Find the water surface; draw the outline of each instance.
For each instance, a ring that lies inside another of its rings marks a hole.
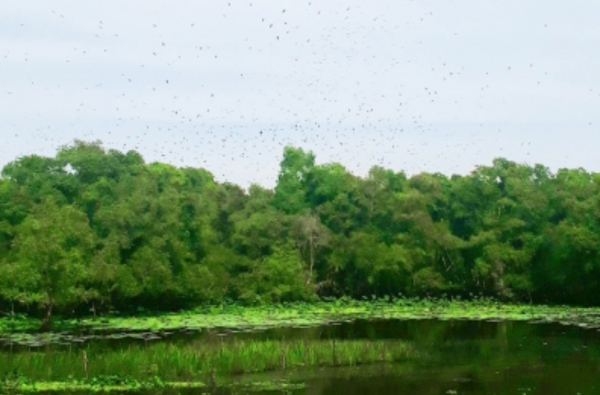
[[[535,324],[519,322],[453,321],[428,320],[358,320],[333,325],[304,328],[284,328],[245,332],[225,328],[196,332],[187,331],[162,333],[152,339],[141,336],[116,339],[99,334],[71,345],[63,344],[44,345],[35,351],[29,347],[5,346],[2,353],[57,352],[66,349],[90,347],[124,351],[131,343],[162,342],[181,344],[192,341],[208,341],[217,337],[227,341],[240,338],[259,340],[273,339],[284,341],[294,339],[360,339],[365,340],[400,339],[412,342],[420,350],[426,351],[431,358],[422,361],[393,364],[383,364],[345,368],[299,369],[278,373],[243,375],[234,379],[241,381],[284,380],[304,385],[299,389],[278,389],[253,393],[263,394],[280,393],[322,395],[463,394],[479,395],[500,394],[534,394],[555,395],[600,393],[600,336],[598,331],[557,324]],[[146,391],[146,395],[165,394],[201,394],[207,390],[175,390]],[[211,393],[230,394],[251,392],[238,389],[214,389]]]

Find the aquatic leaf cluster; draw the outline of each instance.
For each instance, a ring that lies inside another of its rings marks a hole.
[[[340,163],[317,164],[313,153],[286,146],[274,190],[255,185],[245,190],[235,184],[217,182],[209,171],[199,168],[179,168],[163,163],[146,163],[139,153],[108,150],[99,142],[78,141],[60,148],[54,158],[30,154],[4,166],[0,180],[0,309],[8,315],[37,314],[47,330],[55,312],[63,316],[89,316],[122,313],[133,314],[153,310],[174,311],[206,305],[238,304],[251,305],[314,300],[327,297],[378,298],[387,296],[472,298],[478,294],[508,301],[545,303],[600,304],[600,176],[585,171],[562,169],[554,173],[542,165],[529,166],[498,158],[491,166],[480,166],[467,175],[418,174],[412,176],[374,166],[364,178],[351,174]]]
[[[160,377],[156,376],[141,380],[137,380],[127,376],[115,375],[103,375],[80,380],[72,378],[59,381],[33,381],[22,375],[12,374],[0,379],[0,394],[43,393],[58,393],[84,392],[88,393],[123,392],[157,390],[170,390],[192,389],[213,390],[218,387],[199,381],[195,382],[163,381]],[[218,388],[240,391],[244,393],[267,391],[287,391],[305,388],[305,384],[300,381],[293,381],[282,379],[263,380],[226,381],[219,383]]]
[[[389,319],[399,320],[482,321],[500,322],[557,323],[589,329],[600,329],[600,308],[586,307],[505,304],[492,299],[476,299],[469,301],[438,299],[394,298],[371,301],[344,299],[307,303],[290,303],[249,307],[234,305],[213,306],[175,313],[157,315],[98,317],[74,319],[56,319],[55,324],[56,331],[50,332],[38,332],[39,322],[33,319],[27,319],[28,325],[13,326],[8,318],[0,319],[0,342],[6,346],[23,347],[34,350],[52,344],[67,346],[83,345],[96,341],[134,341],[145,344],[182,334],[187,335],[199,334],[224,336],[239,334],[250,334],[278,328],[292,328],[301,329],[316,328],[359,320],[379,321]]]
[[[74,380],[47,382],[43,381],[35,382],[21,382],[10,385],[0,383],[0,390],[9,395],[13,393],[56,393],[87,392],[98,393],[115,392],[119,393],[136,391],[165,390],[199,389],[205,391],[214,389],[203,382],[176,382],[170,381],[164,382],[157,378],[153,380],[142,381],[120,376],[101,376],[85,380]],[[295,382],[280,379],[276,380],[251,381],[242,383],[234,382],[219,384],[219,390],[227,389],[244,393],[248,393],[268,391],[282,391],[287,392],[305,388],[305,384],[301,382]]]

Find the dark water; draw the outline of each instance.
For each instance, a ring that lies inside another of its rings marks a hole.
[[[481,395],[486,394],[540,394],[549,395],[578,394],[600,394],[600,333],[595,330],[551,324],[538,324],[507,322],[444,321],[430,320],[401,321],[397,320],[374,321],[360,320],[322,327],[271,329],[254,333],[237,333],[223,328],[210,332],[191,333],[177,332],[163,335],[163,339],[153,341],[169,341],[177,344],[204,337],[221,335],[257,339],[331,338],[344,339],[402,339],[413,342],[418,349],[428,352],[433,357],[425,363],[392,364],[349,368],[330,368],[261,375],[243,376],[244,380],[284,379],[305,385],[303,389],[264,391],[258,394],[285,393],[319,395],[363,395],[422,394],[426,395],[457,394]],[[92,340],[108,347],[119,348],[135,342],[148,341],[142,339]],[[205,393],[206,390],[147,391],[147,394],[189,395]],[[244,390],[221,389],[218,394],[248,393]]]
[[[502,322],[428,321],[363,321],[322,329],[318,332],[320,336],[369,339],[398,338],[414,341],[418,347],[432,352],[434,360],[426,364],[408,365],[392,365],[347,369],[329,369],[315,374],[305,373],[306,388],[291,393],[317,395],[366,395],[419,394],[430,395],[453,394],[529,394],[561,395],[566,394],[600,394],[600,333],[595,330],[588,330],[556,324],[536,324]],[[303,334],[292,330],[287,336]]]

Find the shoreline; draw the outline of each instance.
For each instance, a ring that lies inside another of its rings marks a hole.
[[[53,325],[54,332],[71,330],[120,331],[199,330],[217,328],[223,328],[245,330],[300,326],[316,326],[359,319],[392,319],[413,320],[418,319],[519,321],[549,323],[553,322],[585,328],[596,327],[600,328],[600,307],[585,307],[507,304],[488,299],[469,301],[397,299],[390,301],[381,300],[371,301],[349,301],[345,300],[310,303],[292,303],[284,305],[268,305],[256,307],[244,307],[235,305],[204,307],[182,312],[169,312],[140,316],[114,316],[73,319],[56,318]],[[41,320],[30,318],[11,319],[6,317],[0,319],[0,335],[37,332]]]

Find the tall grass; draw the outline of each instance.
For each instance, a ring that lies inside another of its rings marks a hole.
[[[419,358],[419,354],[408,342],[396,340],[373,341],[357,340],[304,340],[282,341],[268,340],[264,341],[231,339],[219,341],[195,341],[182,346],[164,342],[145,345],[136,345],[116,350],[104,350],[91,345],[83,350],[69,352],[52,350],[15,353],[0,353],[0,378],[15,371],[34,381],[51,381],[80,380],[99,376],[118,375],[140,380],[150,377],[159,377],[164,380],[177,381],[205,380],[211,377],[245,373],[292,369],[300,367],[349,366],[379,362],[405,361]]]

